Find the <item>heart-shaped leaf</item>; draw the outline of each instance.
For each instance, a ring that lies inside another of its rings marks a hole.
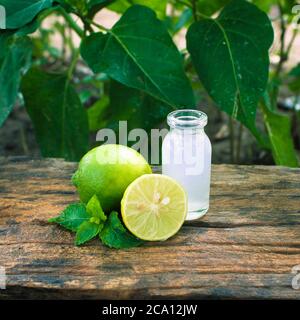
[[[159,100],[173,107],[194,107],[195,102],[192,89],[183,69],[183,60],[179,52],[174,44],[163,23],[157,19],[154,12],[148,8],[139,5],[135,5],[128,9],[125,13],[109,32],[105,34],[101,33],[93,34],[84,40],[81,46],[81,53],[84,59],[94,72],[103,72],[107,74],[112,78],[130,87],[142,90]]]
[[[190,28],[187,35],[187,47],[197,72],[201,81],[214,101],[215,101],[219,108],[240,121],[251,130],[254,135],[259,136],[255,125],[256,111],[259,99],[263,93],[267,84],[269,68],[269,60],[268,51],[273,41],[273,31],[270,20],[265,13],[260,10],[254,5],[243,0],[234,0],[222,10],[217,19],[206,18],[195,23]]]

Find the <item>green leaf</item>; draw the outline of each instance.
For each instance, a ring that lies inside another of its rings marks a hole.
[[[292,20],[294,17],[294,15],[292,11],[294,6],[298,4],[297,3],[299,4],[299,2],[294,0],[279,0],[280,4],[282,8],[283,12],[284,13],[288,15],[292,16]],[[275,4],[278,4],[278,0],[276,1],[274,0],[273,1],[273,5],[275,1]]]
[[[23,26],[32,21],[37,14],[44,9],[48,8],[52,6],[52,0],[21,0],[17,1],[7,0],[0,0],[0,5],[4,6],[6,10],[6,25],[7,29],[17,29]]]
[[[88,5],[86,0],[55,0],[55,2],[57,2],[69,13],[77,13],[83,15],[81,16],[85,16],[87,14],[88,10]]]
[[[78,11],[76,7],[72,2],[72,0],[68,1],[70,0],[54,0],[54,4],[57,4],[58,3],[65,11],[69,13],[73,13]]]
[[[262,110],[264,117],[264,119],[267,130],[271,144],[271,148],[273,157],[276,164],[277,165],[292,167],[298,167],[299,165],[296,152],[294,147],[293,140],[291,133],[291,121],[289,117],[278,113],[269,109],[269,108],[262,104]]]
[[[271,8],[274,4],[277,4],[277,0],[263,0],[265,1],[257,0],[252,0],[251,2],[254,4],[260,9],[266,12],[267,14]]]
[[[207,0],[197,0],[196,3],[198,12],[203,13],[201,14],[209,15],[209,16],[213,14],[222,8],[230,2],[232,0],[213,0],[215,1]]]
[[[288,86],[291,91],[296,94],[299,94],[300,92],[300,63],[294,67],[288,74],[288,78],[287,76],[288,82]]]
[[[18,36],[22,36],[34,33],[40,26],[43,20],[52,13],[54,13],[57,9],[56,7],[53,7],[46,9],[39,12],[39,13],[32,21],[20,28],[15,30],[9,30],[12,31]]]
[[[87,4],[88,12],[88,16],[91,17],[92,17],[99,11],[103,8],[111,4],[117,0],[90,0]]]
[[[89,127],[90,131],[96,131],[105,127],[106,123],[104,119],[104,115],[107,110],[109,106],[109,97],[105,95],[103,96],[102,96],[100,100],[96,101],[87,111],[88,115]]]
[[[100,233],[100,238],[105,245],[109,247],[118,249],[135,247],[144,244],[142,240],[138,239],[128,232],[123,226],[118,216],[118,212],[112,212],[109,216],[107,221],[104,227]]]
[[[300,77],[300,63],[299,63],[294,67],[293,67],[289,73],[290,76],[299,77]]]
[[[37,139],[41,149],[42,155],[46,157],[62,157],[68,160],[75,161],[80,159],[88,150],[88,124],[87,115],[73,86],[65,74],[50,74],[36,68],[32,68],[24,78],[22,82],[22,91],[24,96],[26,108],[33,122]]]
[[[101,206],[97,196],[95,194],[89,201],[87,204],[86,208],[88,213],[92,216],[100,220],[99,221],[99,222],[103,222],[107,220],[107,218]]]
[[[15,35],[18,36],[24,36],[35,32],[39,27],[41,23],[50,13],[55,12],[56,8],[57,7],[52,7],[42,11],[31,21],[22,27],[15,29],[0,30],[0,60],[5,53],[5,48],[3,47],[4,41],[5,41]]]
[[[103,224],[99,225],[99,224],[92,223],[88,221],[84,221],[79,227],[76,234],[75,244],[78,246],[83,244],[97,236],[97,235],[102,228],[103,228]]]
[[[55,2],[58,2],[67,12],[72,13],[80,14],[82,16],[86,16],[90,18],[93,18],[95,14],[103,8],[114,2],[116,0],[87,0],[89,1],[83,0],[55,0]]]
[[[158,100],[153,98],[142,91],[130,88],[127,87],[115,81],[111,81],[109,92],[110,92],[110,105],[106,114],[105,119],[107,119],[107,126],[118,132],[119,121],[124,120],[128,120],[128,131],[137,128],[142,128],[148,131],[155,127],[160,123],[164,121],[169,112],[172,111],[171,107]]]
[[[2,125],[12,110],[19,91],[20,82],[22,74],[26,72],[28,68],[31,61],[32,46],[29,38],[25,37],[14,39],[10,39],[4,35],[2,39],[1,50],[4,48],[4,52],[0,54],[0,59],[3,59],[2,63],[0,67],[0,86],[1,90],[0,99],[0,127]]]
[[[118,13],[122,14],[134,4],[143,5],[155,11],[159,18],[162,19],[165,17],[167,4],[167,0],[120,0],[116,1],[107,8]]]
[[[174,27],[174,33],[176,33],[178,32],[189,23],[192,19],[193,18],[193,14],[191,8],[186,8],[182,13]]]
[[[156,18],[154,12],[148,8],[136,5],[128,9],[121,18],[107,34],[97,33],[86,38],[81,45],[81,52],[82,56],[95,73],[102,72],[107,74],[112,78],[127,86],[144,91],[159,100],[175,108],[180,107],[194,107],[195,103],[192,89],[183,69],[183,59],[173,42],[166,29],[163,23]]]
[[[273,31],[271,23],[267,15],[255,6],[243,0],[234,0],[222,10],[217,19],[204,19],[193,24],[190,28],[187,34],[187,48],[191,55],[193,63],[201,81],[211,97],[215,101],[219,108],[240,121],[251,130],[254,135],[259,138],[257,130],[255,126],[256,112],[258,102],[266,87],[268,78],[269,66],[269,60],[268,51],[273,41]]]
[[[57,217],[48,220],[49,222],[58,224],[69,230],[73,231],[77,231],[79,227],[83,222],[88,222],[91,217],[88,213],[84,204],[80,203],[75,203],[77,204],[72,204],[62,211],[62,213]]]
[[[164,22],[168,30],[171,34],[173,36],[183,28],[189,26],[193,20],[193,10],[190,8],[184,8],[182,5],[180,6],[176,5],[175,5],[173,10],[177,13],[178,11],[178,16],[177,14],[169,15],[164,19]]]
[[[11,30],[7,31],[0,30],[0,64],[1,62],[1,61],[5,56],[7,52],[7,50],[9,46],[9,40],[12,39],[13,32]]]

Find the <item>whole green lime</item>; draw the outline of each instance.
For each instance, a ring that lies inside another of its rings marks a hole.
[[[116,209],[119,209],[121,200],[124,193],[129,184],[136,179],[144,174],[152,173],[151,168],[143,156],[136,151],[126,146],[113,144],[107,144],[90,150],[80,161],[78,169],[72,177],[72,182],[76,187],[82,202],[87,203],[91,197],[95,194],[97,195],[105,212],[109,212]]]

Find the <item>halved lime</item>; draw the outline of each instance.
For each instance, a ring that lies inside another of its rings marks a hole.
[[[124,194],[121,204],[121,211],[123,220],[127,228],[137,237],[144,240],[155,241],[166,240],[178,232],[185,220],[187,212],[187,197],[185,191],[178,182],[167,176],[159,174],[145,174],[137,179],[129,185]]]

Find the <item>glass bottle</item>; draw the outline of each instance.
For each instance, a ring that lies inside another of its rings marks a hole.
[[[208,120],[207,115],[201,111],[185,109],[186,110],[178,110],[170,113],[167,118],[167,122],[170,127],[170,131],[166,136],[163,142],[162,149],[162,173],[171,177],[178,181],[186,190],[188,197],[188,214],[186,220],[193,220],[202,217],[209,209],[210,182],[211,172],[211,144],[209,139],[204,130]]]

